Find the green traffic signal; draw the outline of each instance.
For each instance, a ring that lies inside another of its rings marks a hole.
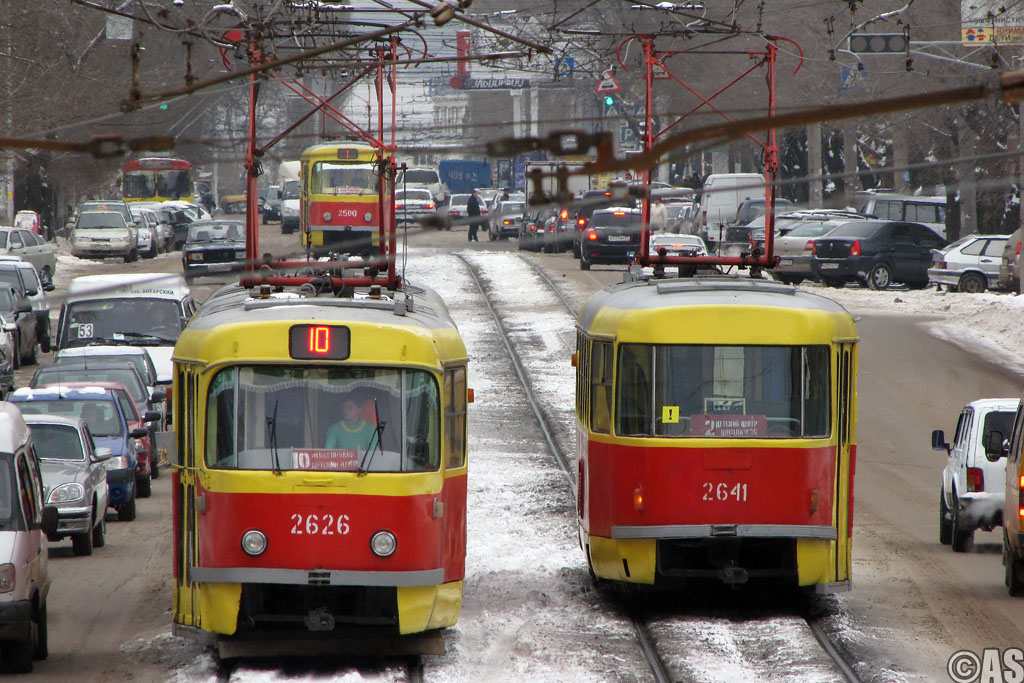
[[[610,106],[614,105],[615,101],[614,97],[611,95],[607,95],[604,100],[605,105],[610,107]]]
[[[164,103],[162,103],[159,107],[160,110],[167,110],[168,108],[168,104]]]

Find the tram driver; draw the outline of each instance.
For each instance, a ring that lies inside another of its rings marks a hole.
[[[349,395],[344,397],[341,402],[341,419],[331,424],[327,432],[325,448],[330,449],[355,449],[361,453],[367,449],[375,433],[375,426],[364,419],[362,413],[362,404],[353,396]]]

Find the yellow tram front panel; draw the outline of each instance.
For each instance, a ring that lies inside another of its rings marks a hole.
[[[278,619],[289,601],[312,605],[302,619],[310,630],[332,630],[335,618],[353,606],[370,626],[388,626],[401,635],[453,625],[458,617],[464,571],[466,474],[465,441],[465,348],[454,326],[372,312],[355,321],[328,307],[290,305],[260,313],[258,323],[244,321],[245,314],[201,317],[182,334],[176,349],[175,402],[181,413],[178,451],[183,468],[178,471],[175,623],[214,634],[232,635],[241,624],[257,628]],[[295,359],[288,334],[295,328],[345,327],[350,345],[343,361]],[[336,412],[359,396],[359,423],[373,428],[379,449],[324,444],[332,430],[344,438]],[[263,539],[247,538],[257,530]]]
[[[791,575],[797,584],[832,590],[848,588],[850,565],[855,408],[856,329],[851,316],[835,303],[770,284],[713,285],[702,292],[700,283],[667,281],[613,286],[595,296],[580,315],[579,330],[577,403],[580,539],[594,574],[600,578],[651,585],[676,578],[716,578],[740,584],[750,576]],[[725,560],[699,548],[729,546],[736,555]],[[773,412],[780,400],[790,413]]]
[[[379,240],[380,213],[379,194],[382,187],[379,177],[379,155],[376,149],[366,144],[347,142],[317,145],[306,149],[301,156],[301,228],[303,245],[323,248],[351,246],[369,247],[377,245]]]

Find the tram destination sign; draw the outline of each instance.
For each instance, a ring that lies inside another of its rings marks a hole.
[[[344,360],[349,357],[350,349],[350,329],[346,326],[330,325],[301,324],[292,326],[289,330],[289,353],[291,358],[306,360]]]

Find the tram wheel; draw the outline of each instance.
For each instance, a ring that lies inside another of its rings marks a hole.
[[[958,499],[954,497],[954,503],[952,513],[952,523],[951,521],[952,533],[951,544],[954,552],[963,552],[967,551],[973,542],[974,532],[974,528],[966,529],[962,528],[960,516],[960,507]]]
[[[950,545],[952,541],[952,524],[950,512],[945,502],[944,493],[940,487],[940,499],[939,538],[941,545]]]

